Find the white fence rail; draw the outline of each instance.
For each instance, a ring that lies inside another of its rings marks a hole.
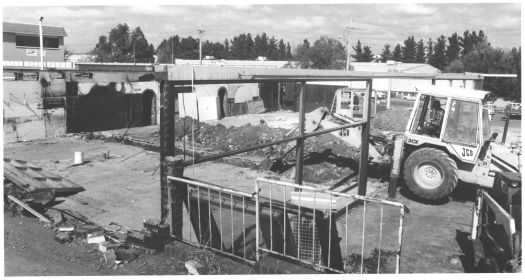
[[[183,241],[237,258],[253,264],[266,254],[281,256],[323,272],[350,273],[399,273],[401,252],[402,236],[405,207],[401,203],[357,195],[340,193],[319,188],[260,178],[256,179],[254,193],[248,193],[186,178],[167,176],[172,183],[171,196],[177,191],[184,202],[185,208],[182,212],[171,210],[172,231],[178,227],[179,237]],[[170,204],[175,201],[170,197]]]
[[[40,69],[41,65],[41,63],[40,62],[30,61],[3,61],[3,66],[6,67],[13,67],[32,68],[36,68]],[[75,63],[73,62],[53,62],[45,61],[44,64],[44,68],[65,69],[75,69],[76,67]]]
[[[356,195],[340,193],[313,187],[266,179],[257,178],[255,188],[257,209],[257,234],[257,258],[261,252],[278,255],[307,264],[321,271],[329,271],[343,273],[399,273],[404,215],[405,209],[402,203]],[[260,236],[264,234],[266,227],[271,236],[269,245],[267,239]],[[265,208],[270,215],[264,215]]]

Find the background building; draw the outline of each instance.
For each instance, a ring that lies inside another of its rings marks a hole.
[[[3,22],[3,61],[19,61],[40,62],[40,41],[39,24],[31,24],[7,22]],[[63,27],[49,26],[43,25],[44,61],[55,62],[64,62],[65,47],[64,46],[64,38],[68,35]]]

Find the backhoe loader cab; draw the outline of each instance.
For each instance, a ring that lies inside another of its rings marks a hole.
[[[488,93],[487,91],[471,90],[458,88],[430,86],[423,88],[418,88],[418,93],[403,137],[401,153],[395,160],[399,160],[407,187],[419,197],[431,200],[441,199],[449,195],[455,188],[459,180],[488,187],[492,186],[493,177],[489,176],[489,170],[491,159],[490,143],[492,139],[490,127],[488,110],[482,106]]]

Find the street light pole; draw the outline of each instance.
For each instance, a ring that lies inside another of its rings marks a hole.
[[[203,27],[201,27],[197,30],[199,33],[199,59],[201,65],[202,63],[202,34],[206,31],[201,28]]]
[[[45,17],[40,17],[39,24],[40,43],[40,70],[44,70],[44,63],[43,42],[43,33],[42,22],[44,18]]]
[[[346,42],[347,44],[347,51],[346,66],[346,70],[349,70],[350,68],[350,30],[352,29],[354,29],[349,26],[347,26],[346,25],[345,30],[347,34]]]

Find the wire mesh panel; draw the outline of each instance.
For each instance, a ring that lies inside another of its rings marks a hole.
[[[257,236],[257,254],[266,253],[280,255],[309,265],[319,270],[343,273],[399,273],[404,206],[400,203],[357,195],[338,193],[320,188],[258,178],[255,185],[257,217],[257,233],[261,232],[261,236]]]
[[[175,188],[185,188],[184,209],[174,220],[181,223],[173,223],[172,232],[179,230],[182,232],[182,241],[213,250],[250,262],[255,261],[255,202],[250,194],[227,188],[185,178],[174,177],[168,176],[168,180],[176,181]],[[176,215],[172,206],[171,216]]]

